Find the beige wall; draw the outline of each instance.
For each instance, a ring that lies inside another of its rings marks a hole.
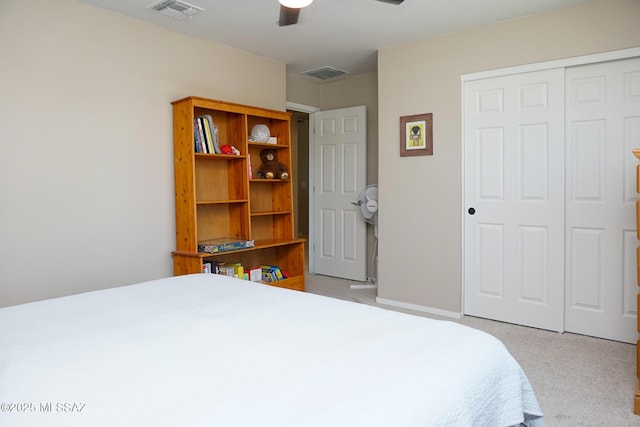
[[[384,49],[379,52],[378,76],[379,86],[379,173],[381,206],[379,221],[379,283],[378,296],[383,299],[451,312],[461,312],[462,235],[461,144],[461,75],[466,73],[640,46],[640,0],[599,0],[558,11],[517,19],[406,45]],[[399,158],[399,116],[432,112],[434,119],[434,156]]]
[[[285,65],[269,59],[185,36],[73,0],[3,0],[0,4],[0,130],[0,306],[126,284],[172,275],[171,251],[175,244],[171,101],[190,95],[195,95],[283,110],[286,104]]]
[[[377,183],[378,177],[378,102],[377,75],[376,73],[343,78],[334,82],[316,83],[302,77],[287,74],[287,101],[326,110],[343,108],[362,105],[366,105],[367,115],[367,134],[368,138],[367,149],[367,179],[368,183]]]
[[[297,75],[287,74],[286,79],[287,102],[296,103],[319,108],[319,107],[322,102],[321,97],[322,89],[324,85],[319,83],[314,82],[306,78]]]

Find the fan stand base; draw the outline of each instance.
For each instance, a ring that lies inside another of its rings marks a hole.
[[[361,285],[352,285],[349,287],[353,290],[362,289],[376,289],[378,285],[374,284],[363,284]]]
[[[368,276],[366,283],[360,284],[353,284],[349,287],[354,290],[357,289],[377,289],[377,277]],[[377,222],[374,226],[375,245],[374,252],[374,256],[371,261],[371,271],[374,275],[377,270],[374,266],[374,261],[377,266],[377,259],[378,229]]]

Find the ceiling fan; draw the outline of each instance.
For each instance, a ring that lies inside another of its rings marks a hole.
[[[280,4],[281,4],[279,20],[279,26],[285,26],[295,24],[298,22],[299,14],[301,9],[309,5],[314,0],[279,0]],[[400,5],[405,0],[376,0],[379,1],[396,5]]]

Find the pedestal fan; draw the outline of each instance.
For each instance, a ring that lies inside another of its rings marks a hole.
[[[377,259],[378,223],[378,211],[379,207],[378,198],[378,186],[374,184],[365,186],[359,193],[357,202],[351,202],[358,207],[361,218],[369,224],[374,225],[374,232],[375,242],[371,260],[371,273],[368,279],[369,284],[363,285],[351,285],[351,289],[373,288],[377,288],[377,279],[375,275],[376,268],[377,266],[375,262]]]

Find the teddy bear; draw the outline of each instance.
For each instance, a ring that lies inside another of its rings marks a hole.
[[[287,166],[277,160],[277,150],[268,148],[261,151],[260,156],[262,163],[258,171],[258,175],[260,178],[273,179],[280,179],[285,180],[289,178],[289,172]]]

